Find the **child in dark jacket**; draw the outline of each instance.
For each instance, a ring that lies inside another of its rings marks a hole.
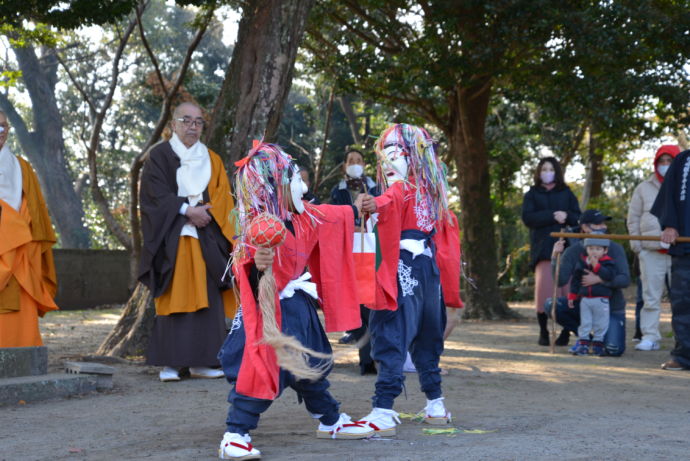
[[[604,355],[603,339],[608,329],[609,323],[609,299],[612,293],[612,289],[603,283],[586,286],[582,286],[582,277],[588,272],[596,274],[605,282],[611,281],[616,274],[615,262],[608,254],[609,239],[593,238],[584,239],[585,252],[575,269],[572,277],[568,299],[569,308],[574,308],[574,301],[580,298],[580,324],[578,330],[579,341],[572,353],[576,355],[589,355],[590,344],[594,355]],[[592,341],[590,342],[590,331],[592,336]]]

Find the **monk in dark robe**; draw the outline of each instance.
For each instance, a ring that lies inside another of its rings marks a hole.
[[[220,157],[199,141],[204,125],[201,109],[192,103],[183,103],[175,109],[171,125],[173,134],[170,140],[158,144],[151,149],[142,174],[140,199],[144,242],[138,279],[150,289],[155,299],[156,317],[147,352],[147,364],[165,367],[160,373],[161,381],[178,381],[181,368],[189,367],[191,377],[208,378],[219,378],[223,376],[217,357],[225,336],[225,316],[233,318],[236,308],[230,275],[226,273],[233,233],[229,215],[234,205],[227,176]]]
[[[49,311],[58,309],[54,301],[57,285],[52,250],[56,239],[36,175],[28,162],[12,154],[6,143],[9,127],[6,115],[0,111],[0,347],[19,347],[42,346],[42,342],[37,319]]]

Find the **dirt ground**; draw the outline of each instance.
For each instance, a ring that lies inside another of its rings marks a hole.
[[[620,358],[573,357],[561,346],[553,356],[546,347],[536,346],[537,326],[529,304],[513,304],[526,318],[516,322],[462,322],[447,342],[441,366],[449,372],[443,382],[447,407],[452,411],[457,434],[426,435],[421,424],[405,418],[395,439],[375,439],[359,441],[321,440],[315,438],[316,425],[289,389],[263,416],[258,429],[252,433],[253,441],[267,460],[592,460],[688,460],[690,425],[689,373],[661,371],[659,365],[666,359],[671,346],[669,309],[666,305],[662,320],[662,351],[635,352],[631,338],[632,313],[629,308],[627,352]],[[0,460],[210,460],[216,458],[216,450],[223,433],[229,386],[224,380],[186,379],[176,383],[160,383],[155,369],[134,362],[115,364],[114,390],[67,399],[0,407]],[[64,359],[76,359],[92,353],[116,321],[117,309],[53,313],[41,321],[44,340],[49,349],[51,370],[57,371]],[[342,409],[356,419],[368,413],[375,377],[358,375],[355,351],[344,346],[335,346],[341,354],[330,377],[334,396],[342,402]],[[396,400],[396,411],[411,414],[420,411],[425,403],[414,374],[407,374],[407,393]],[[335,344],[339,333],[330,335]]]

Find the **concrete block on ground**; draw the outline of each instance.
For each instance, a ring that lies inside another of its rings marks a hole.
[[[93,362],[81,362],[65,361],[65,371],[69,374],[79,374],[90,375],[96,378],[98,390],[111,389],[112,387],[112,376],[116,369],[113,367]]]
[[[93,375],[79,375],[58,373],[39,376],[20,377],[0,379],[0,404],[16,404],[22,401],[28,403],[44,400],[88,393],[98,390],[97,376]]]
[[[47,348],[44,346],[34,347],[0,348],[0,378],[11,378],[25,376],[29,376],[46,375],[48,367],[48,361]]]

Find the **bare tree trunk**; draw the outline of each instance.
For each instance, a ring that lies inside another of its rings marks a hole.
[[[125,306],[117,324],[101,344],[96,354],[121,357],[144,355],[147,348],[150,334],[155,316],[155,309],[150,291],[142,284],[138,284]]]
[[[290,89],[295,59],[304,30],[307,16],[315,0],[250,0],[245,3],[234,50],[206,137],[207,144],[223,156],[229,171],[234,171],[234,162],[244,156],[251,145],[252,139],[273,140],[277,131],[284,103]]]
[[[355,112],[352,103],[350,95],[343,95],[338,98],[341,108],[348,122],[353,139],[355,144],[362,144],[362,137],[360,133],[360,126],[357,114]]]
[[[590,126],[589,136],[588,155],[586,170],[586,178],[583,190],[581,206],[583,210],[587,208],[591,200],[595,199],[601,196],[603,192],[603,171],[602,169],[603,155],[598,148],[596,137],[596,133],[593,126]]]
[[[491,81],[487,77],[475,86],[467,88],[456,88],[449,100],[450,121],[447,131],[450,149],[457,164],[462,213],[463,259],[465,266],[464,272],[469,279],[464,296],[466,303],[466,315],[471,318],[492,319],[515,317],[516,315],[501,298],[498,283],[497,251],[490,190],[489,164],[484,132],[491,90]]]
[[[62,118],[58,108],[55,93],[55,87],[57,80],[57,61],[54,49],[44,48],[40,60],[33,45],[22,46],[12,45],[31,102],[33,117],[32,132],[5,94],[0,95],[0,108],[4,110],[14,128],[23,151],[29,158],[39,178],[53,222],[57,229],[61,246],[68,248],[90,248],[90,234],[84,223],[84,212],[82,200],[75,191],[73,178],[65,159],[65,149],[62,134]]]
[[[313,190],[319,190],[323,179],[323,163],[327,147],[331,121],[335,89],[333,86],[330,91],[327,107],[324,131],[324,136],[320,153],[314,172],[314,183]]]

